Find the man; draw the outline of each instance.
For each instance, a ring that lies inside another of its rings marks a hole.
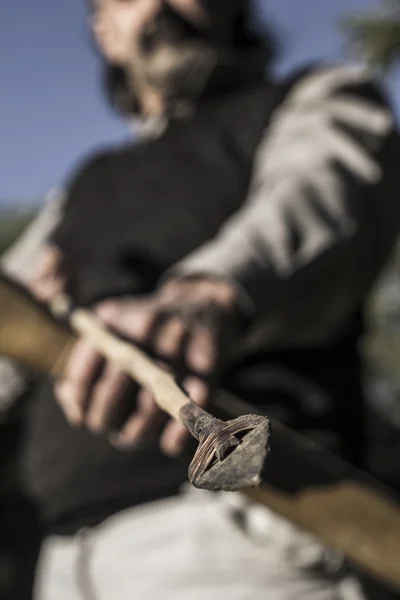
[[[148,138],[135,147],[94,157],[78,172],[70,186],[62,222],[53,234],[33,289],[45,300],[66,287],[78,303],[93,305],[107,324],[139,343],[175,371],[193,400],[205,405],[214,385],[220,383],[357,462],[362,462],[362,402],[357,342],[362,330],[362,304],[398,232],[399,214],[394,195],[396,140],[391,112],[380,92],[361,71],[334,67],[311,69],[282,86],[262,75],[270,52],[246,31],[248,7],[246,1],[154,0],[98,0],[92,7],[93,32],[107,64],[114,101],[146,123]],[[262,508],[244,504],[240,496],[179,493],[187,465],[187,456],[170,459],[183,451],[187,437],[177,423],[166,423],[148,393],[139,390],[133,406],[131,384],[112,364],[105,364],[85,340],[78,341],[64,379],[57,387],[58,409],[49,385],[34,399],[25,449],[27,481],[49,524],[50,534],[43,548],[36,598],[201,598],[346,598],[358,593],[339,556]]]

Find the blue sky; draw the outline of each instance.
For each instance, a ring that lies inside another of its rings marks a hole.
[[[102,97],[99,86],[99,65],[87,38],[85,0],[0,0],[0,199],[20,201],[27,199],[38,200],[49,188],[60,184],[80,158],[97,146],[117,142],[129,135],[126,127],[109,109]],[[260,15],[276,24],[284,42],[281,69],[286,70],[313,58],[336,58],[344,55],[344,44],[337,27],[341,15],[377,5],[377,0],[260,0]]]

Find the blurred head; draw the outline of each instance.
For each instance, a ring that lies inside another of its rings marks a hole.
[[[251,51],[266,51],[266,45],[249,32],[249,0],[92,0],[92,29],[99,50],[107,65],[108,82],[113,101],[125,112],[138,111],[138,97],[150,90],[166,98],[187,97],[195,98],[204,88],[217,64],[233,62],[238,54]]]

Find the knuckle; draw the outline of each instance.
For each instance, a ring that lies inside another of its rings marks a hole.
[[[132,430],[128,429],[123,431],[119,438],[120,443],[125,446],[133,445],[137,440],[137,434]]]
[[[86,424],[88,428],[88,429],[94,433],[99,434],[103,433],[106,429],[104,421],[99,417],[96,415],[90,415],[87,417]]]
[[[140,340],[144,339],[148,334],[154,319],[154,314],[150,311],[143,311],[136,314],[132,314],[129,325],[129,330],[133,336]]]
[[[118,313],[119,306],[116,300],[109,300],[101,303],[96,307],[96,314],[104,321],[111,324],[113,320],[117,317]]]

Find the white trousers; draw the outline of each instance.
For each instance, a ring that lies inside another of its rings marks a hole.
[[[190,489],[181,497],[158,501],[120,512],[95,528],[81,531],[74,537],[49,537],[44,543],[39,561],[35,589],[35,600],[293,600],[361,600],[363,596],[356,579],[345,571],[341,557],[329,550],[316,540],[264,508],[250,503],[238,494],[216,494]]]

